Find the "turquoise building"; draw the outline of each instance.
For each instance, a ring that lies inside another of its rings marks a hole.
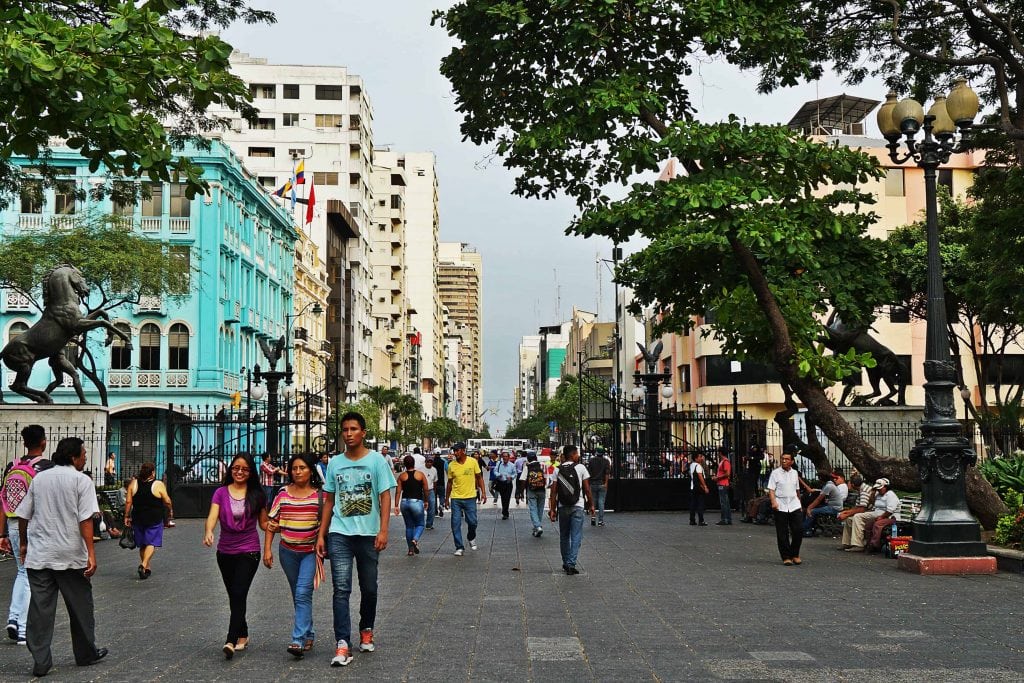
[[[111,449],[118,455],[120,475],[132,474],[142,461],[155,460],[159,475],[168,467],[168,452],[199,453],[219,443],[223,452],[260,448],[236,417],[211,427],[210,416],[223,416],[247,394],[245,369],[267,364],[258,348],[258,338],[275,339],[285,334],[286,315],[292,313],[294,248],[298,236],[290,213],[271,198],[228,146],[214,138],[210,150],[188,149],[183,152],[202,168],[211,190],[189,201],[181,183],[150,183],[151,196],[130,208],[76,198],[71,186],[86,190],[103,179],[88,170],[88,161],[69,149],[54,148],[52,162],[67,182],[45,191],[41,203],[27,195],[14,200],[0,215],[0,235],[47,229],[89,211],[127,215],[141,234],[169,243],[171,251],[192,265],[191,294],[181,298],[149,297],[111,312],[111,321],[131,337],[131,348],[117,340],[105,348],[103,331],[91,333],[88,341],[109,394]],[[0,331],[4,345],[40,317],[24,296],[5,289],[0,300]],[[53,379],[46,361],[38,362],[29,385],[42,389]],[[68,380],[52,394],[56,403],[78,402]],[[99,403],[98,393],[85,376],[81,378],[89,401]],[[8,390],[3,393],[9,403],[29,401]],[[14,374],[2,367],[4,387],[9,387]]]

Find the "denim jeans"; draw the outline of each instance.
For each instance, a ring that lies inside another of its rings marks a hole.
[[[718,485],[718,490],[721,515],[721,520],[728,523],[732,522],[731,512],[730,489],[729,485]]]
[[[424,501],[417,499],[403,498],[400,504],[400,508],[405,524],[405,535],[408,546],[411,550],[413,541],[418,541],[423,533],[425,516],[424,511]]]
[[[803,530],[806,532],[811,530],[815,524],[818,515],[829,514],[837,515],[842,510],[827,504],[811,509],[803,521]]]
[[[289,583],[293,599],[295,613],[291,642],[304,645],[304,641],[315,639],[315,633],[313,627],[312,607],[313,585],[316,564],[315,553],[311,552],[300,553],[279,545],[279,560]]]
[[[20,555],[20,532],[17,518],[8,518],[9,538],[14,556],[17,571],[12,590],[8,619],[8,623],[16,621],[18,625],[18,639],[24,639],[26,635],[26,628],[28,611],[30,599],[30,587],[26,568],[21,564]]]
[[[378,591],[377,580],[379,552],[374,548],[375,536],[350,536],[329,532],[327,540],[327,551],[330,558],[333,588],[333,620],[334,636],[336,641],[343,640],[351,644],[350,598],[352,583],[352,565],[355,560],[361,597],[360,608],[359,630],[374,628]]]
[[[468,527],[467,540],[472,541],[476,539],[477,519],[477,501],[474,499],[461,499],[451,498],[451,525],[453,537],[456,549],[464,549],[461,526],[464,514]]]
[[[563,564],[563,568],[575,567],[582,539],[582,533],[585,516],[584,508],[574,506],[570,507],[560,507],[558,511],[560,538],[560,550]]]
[[[544,508],[547,491],[546,489],[526,489],[525,496],[530,515],[532,526],[535,528],[542,528],[542,524]]]
[[[437,507],[437,497],[433,491],[429,491],[427,494],[427,499],[425,504],[426,522],[426,527],[431,528],[434,526],[433,525]]]
[[[604,519],[604,512],[607,489],[604,484],[596,483],[592,483],[590,486],[592,498],[594,503],[597,519],[603,523]]]

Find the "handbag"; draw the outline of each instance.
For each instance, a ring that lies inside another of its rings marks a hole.
[[[137,546],[135,540],[134,527],[126,526],[123,530],[121,537],[119,541],[119,546],[124,549],[134,550]]]

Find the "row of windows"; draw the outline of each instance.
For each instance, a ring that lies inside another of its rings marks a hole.
[[[145,183],[149,196],[140,198],[141,215],[145,217],[163,216],[164,194],[168,195],[168,215],[172,217],[189,217],[191,212],[191,200],[185,195],[185,184],[177,184]],[[41,214],[46,203],[46,196],[40,180],[27,180],[22,186],[20,197],[20,211],[24,214]],[[76,213],[76,183],[72,181],[60,181],[53,188],[54,205],[53,212],[56,215],[72,215]],[[113,213],[123,216],[134,216],[136,204],[114,202]]]
[[[316,128],[340,128],[344,126],[344,114],[314,114],[314,124]],[[277,130],[277,119],[273,117],[260,117],[251,128],[255,130]],[[300,113],[282,113],[281,127],[292,127],[300,125]],[[359,115],[349,115],[349,130],[359,130],[361,123]]]
[[[314,85],[314,92],[315,100],[344,100],[344,85]],[[253,98],[264,99],[277,99],[277,84],[255,83],[249,85],[249,92]],[[281,99],[300,99],[300,84],[281,84]],[[350,95],[354,97],[358,96],[362,89],[358,86],[350,86]]]
[[[161,332],[159,326],[153,323],[146,323],[140,328],[138,344],[132,344],[139,352],[137,368],[141,370],[161,370]],[[168,335],[168,370],[187,370],[189,366],[189,330],[183,323],[171,324]],[[129,348],[120,337],[115,337],[111,347],[110,370],[126,370],[132,367],[132,357],[133,349]],[[8,343],[28,330],[30,325],[19,321],[12,324],[9,329]],[[131,338],[131,327],[125,323],[116,323],[115,326]],[[77,356],[77,345],[69,345]]]
[[[905,197],[905,178],[904,169],[900,168],[887,168],[884,182],[884,188],[885,196],[892,197]],[[951,195],[953,194],[953,177],[951,169],[939,169],[937,179],[938,185],[946,187]]]

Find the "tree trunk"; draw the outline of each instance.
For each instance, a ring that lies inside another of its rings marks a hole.
[[[919,491],[921,486],[916,467],[907,460],[883,457],[851,427],[828,397],[822,387],[812,379],[798,376],[796,356],[784,317],[764,275],[751,251],[735,237],[730,237],[730,244],[738,261],[748,275],[748,279],[773,336],[772,355],[776,369],[804,404],[811,418],[869,482],[883,476],[889,479],[895,488],[911,491]],[[1000,514],[1005,514],[1007,509],[990,484],[974,468],[967,471],[967,503],[986,530],[994,528]]]

